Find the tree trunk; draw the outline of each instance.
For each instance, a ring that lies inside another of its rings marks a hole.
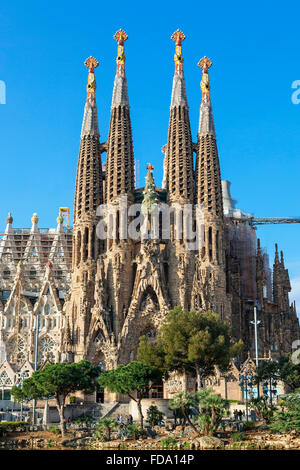
[[[58,398],[57,401],[57,407],[59,415],[60,421],[61,434],[63,438],[65,437],[66,427],[65,419],[64,414],[64,401],[61,403]]]
[[[201,387],[202,389],[201,380],[201,376],[199,364],[196,361],[195,366],[196,371],[197,385],[197,390],[200,391]]]
[[[199,431],[194,424],[193,424],[188,415],[186,412],[184,405],[182,405],[182,411],[186,420],[187,420],[190,425],[194,430],[195,432],[199,434]]]
[[[137,403],[138,412],[140,420],[141,429],[143,429],[143,417],[142,410],[141,399],[138,399],[136,403]]]

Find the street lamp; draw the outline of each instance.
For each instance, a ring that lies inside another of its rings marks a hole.
[[[26,374],[26,372],[25,371],[21,371],[20,373],[19,371],[20,381],[19,387],[22,388],[24,379],[24,377]],[[21,420],[22,422],[23,408],[23,401],[21,401],[21,408],[20,412],[21,416]]]
[[[36,324],[35,333],[35,356],[34,367],[34,371],[37,371],[38,367],[38,347],[39,339],[40,319],[40,312],[37,312]],[[33,409],[32,407],[33,415],[33,425],[35,425],[36,403],[36,399],[34,399],[33,402]]]
[[[239,385],[242,389],[243,397],[243,399],[245,394],[246,410],[246,420],[248,423],[248,399],[249,387],[252,392],[253,382],[253,377],[252,372],[249,367],[247,364],[241,373],[240,372],[239,379],[240,380]]]
[[[258,368],[258,328],[257,330],[258,325],[262,322],[259,320],[257,320],[257,308],[258,307],[254,306],[254,320],[250,321],[250,323],[254,325],[255,346],[255,358],[256,368]],[[257,396],[259,399],[259,381],[257,384]],[[260,310],[260,306],[258,302],[257,301],[257,305]]]

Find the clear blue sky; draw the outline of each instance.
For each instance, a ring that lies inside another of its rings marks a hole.
[[[193,136],[195,140],[199,113],[201,72],[196,63],[204,54],[212,59],[211,89],[221,166],[222,178],[232,181],[232,195],[237,198],[239,207],[258,216],[300,216],[299,197],[300,105],[291,104],[292,82],[300,78],[299,18],[300,10],[299,2],[270,2],[264,1],[240,2],[152,1],[148,3],[139,1],[87,2],[56,0],[50,2],[2,0],[0,12],[0,79],[5,81],[7,89],[7,104],[0,106],[1,132],[1,174],[0,225],[4,230],[7,212],[12,211],[16,228],[30,226],[31,213],[38,212],[41,227],[54,226],[59,206],[72,206],[87,74],[83,61],[92,54],[101,62],[97,72],[97,96],[101,141],[107,138],[112,90],[115,68],[116,44],[112,36],[121,26],[130,36],[126,44],[126,64],[134,139],[135,156],[140,162],[140,183],[143,184],[146,164],[150,162],[155,166],[154,175],[159,186],[162,178],[162,160],[161,147],[166,143],[172,79],[174,46],[169,36],[179,27],[188,37],[183,44],[184,64]],[[300,225],[260,227],[257,232],[273,263],[275,241],[284,250],[286,262],[295,286],[295,293],[300,309]]]

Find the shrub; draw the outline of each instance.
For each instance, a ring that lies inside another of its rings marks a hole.
[[[19,429],[24,430],[28,429],[29,425],[29,423],[23,422],[7,421],[4,421],[0,422],[0,436],[4,436],[5,435],[9,432],[13,432]]]
[[[174,447],[177,444],[178,440],[171,436],[169,436],[161,440],[160,444],[162,449],[170,449]]]
[[[255,426],[255,422],[253,421],[247,421],[249,422],[245,421],[247,422],[243,422],[243,429],[246,430],[250,430],[254,428]]]
[[[61,432],[60,428],[57,426],[53,427],[51,427],[49,428],[49,432],[50,432],[56,435],[59,435]]]
[[[236,432],[231,434],[231,439],[232,439],[234,443],[242,441],[244,441],[246,437],[244,433],[240,432]]]
[[[84,427],[85,426],[89,426],[92,422],[93,420],[91,416],[87,415],[83,415],[73,420],[73,423],[80,426]]]
[[[76,396],[70,396],[69,399],[69,403],[71,404],[75,404],[76,402]]]
[[[270,425],[269,424],[270,430],[274,432],[283,433],[293,431],[300,431],[300,394],[298,393],[283,396],[278,404],[281,406],[281,411],[276,412]]]
[[[126,425],[126,429],[128,433],[128,437],[134,440],[138,439],[143,433],[143,431],[141,427],[136,423],[132,423],[134,424],[130,424]]]
[[[163,418],[165,414],[158,410],[157,406],[153,405],[152,405],[148,408],[147,413],[147,421],[150,425],[152,427],[159,424]]]

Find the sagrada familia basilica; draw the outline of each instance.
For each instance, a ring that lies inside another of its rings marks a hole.
[[[253,316],[255,306],[259,320],[258,333],[259,358],[286,356],[292,351],[293,341],[299,339],[300,333],[295,304],[289,302],[290,283],[282,252],[276,246],[273,270],[269,267],[268,257],[261,247],[249,214],[237,209],[230,193],[230,183],[221,179],[216,135],[211,100],[209,73],[212,62],[205,56],[198,64],[202,70],[200,116],[196,143],[192,136],[183,66],[182,43],[186,36],[178,29],[172,36],[175,46],[175,69],[172,88],[167,143],[163,146],[164,160],[164,176],[161,188],[155,185],[152,166],[148,165],[145,188],[135,187],[135,164],[129,99],[125,69],[124,43],[129,38],[122,29],[114,37],[118,44],[117,67],[113,90],[108,140],[101,143],[98,122],[95,70],[99,63],[91,56],[84,62],[88,69],[87,97],[84,110],[75,189],[73,230],[65,228],[63,215],[58,215],[56,229],[39,229],[37,213],[33,215],[31,229],[14,229],[11,213],[7,219],[5,232],[0,239],[0,388],[9,388],[46,362],[89,360],[108,369],[135,359],[140,336],[144,335],[154,341],[162,322],[168,311],[176,306],[202,311],[212,310],[232,326],[235,337],[245,342],[245,357],[255,355]],[[146,232],[150,231],[152,209],[162,206],[170,208],[169,230],[164,230],[160,214],[155,238],[143,235],[141,228],[144,223],[137,224],[138,237],[123,236],[121,228],[133,221],[130,209],[137,204],[146,224]],[[191,248],[185,226],[179,233],[175,226],[186,207],[190,208],[191,226],[196,227],[201,217],[201,241]],[[111,212],[105,238],[99,236],[99,206]],[[120,210],[126,200],[126,212]],[[106,153],[106,164],[101,163]]]

